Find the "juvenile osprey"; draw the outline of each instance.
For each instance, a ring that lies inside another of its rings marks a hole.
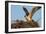
[[[33,27],[39,27],[38,23],[36,22],[34,22],[36,21],[32,19],[32,17],[36,11],[40,9],[42,7],[38,6],[37,7],[33,7],[31,12],[28,12],[28,11],[24,6],[23,9],[26,14],[27,15],[23,17],[25,17],[27,21],[25,21]]]
[[[29,12],[24,6],[23,9],[26,14],[27,15],[23,17],[25,17],[27,21],[32,21],[32,17],[36,11],[40,9],[42,7],[39,6],[35,6],[37,7],[33,7],[31,12]]]

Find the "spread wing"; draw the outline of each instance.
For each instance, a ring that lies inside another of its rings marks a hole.
[[[38,7],[34,7],[32,10],[32,16],[33,16],[35,12],[41,8],[40,6],[36,6]]]
[[[27,17],[29,14],[28,10],[24,7],[23,8],[23,9],[26,14]]]

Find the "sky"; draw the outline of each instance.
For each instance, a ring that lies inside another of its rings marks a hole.
[[[23,6],[19,5],[11,5],[11,20],[18,20],[16,19],[21,20],[27,20],[23,17],[26,15],[23,9],[23,7]],[[33,15],[32,19],[36,21],[38,21],[39,25],[41,22],[41,9],[40,9]],[[26,8],[27,8],[27,9],[30,13],[32,9],[32,6],[24,6]]]

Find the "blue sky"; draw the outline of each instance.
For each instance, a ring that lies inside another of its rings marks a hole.
[[[24,15],[25,17],[25,13],[23,9],[23,6],[22,6],[18,5],[11,5],[11,19],[14,20],[18,19],[19,20],[25,20]],[[40,9],[33,15],[32,19],[36,20],[34,21],[40,20],[38,21],[40,24],[41,20],[41,9]],[[32,9],[32,6],[24,6],[25,7],[27,8],[30,13]]]

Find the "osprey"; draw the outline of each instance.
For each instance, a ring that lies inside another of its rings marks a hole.
[[[42,7],[39,6],[35,6],[37,7],[33,7],[32,9],[33,10],[29,12],[24,6],[23,9],[26,14],[24,17],[25,17],[27,21],[32,21],[32,17],[36,11],[40,9]]]

